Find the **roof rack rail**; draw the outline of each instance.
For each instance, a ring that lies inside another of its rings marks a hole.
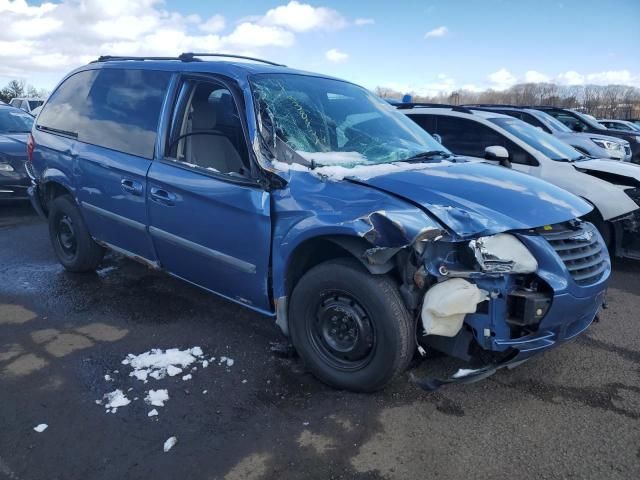
[[[97,63],[113,61],[127,61],[129,60],[134,61],[155,60],[159,61],[170,60],[180,60],[180,57],[158,56],[119,56],[105,55],[100,57],[97,59],[89,63]]]
[[[447,108],[459,112],[472,114],[473,113],[470,109],[465,106],[457,105],[444,104],[434,103],[408,103],[396,103],[392,104],[398,109],[410,109],[418,107],[429,108]]]
[[[187,52],[181,54],[178,58],[183,61],[199,61],[198,57],[216,57],[241,59],[254,61],[263,63],[275,66],[286,67],[286,65],[281,64],[266,60],[254,57],[238,55],[231,54],[217,53],[199,53]]]
[[[276,66],[286,67],[287,66],[266,60],[253,57],[229,54],[217,53],[201,53],[185,52],[176,57],[166,56],[117,56],[107,55],[101,56],[96,60],[95,60],[90,63],[97,63],[113,61],[163,61],[172,60],[186,62],[202,61],[200,57],[217,57],[250,60]]]
[[[504,104],[479,103],[477,104],[464,104],[465,107],[470,108],[530,108],[526,105]]]

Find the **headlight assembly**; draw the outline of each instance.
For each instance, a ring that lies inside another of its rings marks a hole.
[[[621,144],[620,143],[611,141],[594,138],[590,139],[597,145],[602,148],[604,148],[608,150],[622,150],[623,148]]]
[[[14,170],[14,168],[9,164],[4,163],[0,163],[0,172],[13,172]]]
[[[478,238],[469,242],[469,246],[483,272],[490,273],[532,273],[536,271],[538,267],[537,261],[526,247],[514,236],[510,234],[496,234],[496,235]]]

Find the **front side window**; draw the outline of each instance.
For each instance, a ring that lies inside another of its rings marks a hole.
[[[156,134],[160,113],[171,73],[146,70],[136,70],[104,68],[80,72],[67,79],[54,93],[38,118],[38,126],[56,132],[68,134],[76,137],[83,142],[108,148],[149,159],[153,157]]]
[[[263,126],[267,125],[274,130],[277,137],[306,160],[322,165],[339,165],[346,166],[379,164],[402,161],[421,153],[444,150],[431,136],[403,114],[387,103],[379,99],[365,89],[346,82],[318,77],[289,74],[259,74],[250,78],[260,122]]]
[[[174,117],[174,122],[166,156],[179,162],[217,173],[248,175],[248,151],[240,116],[231,92],[222,85],[214,82],[188,81],[182,85],[178,103],[183,98],[184,108],[178,107]]]
[[[44,103],[43,101],[35,100],[29,100],[28,102],[30,110],[34,110],[36,108],[40,106]]]
[[[537,161],[525,150],[500,133],[481,123],[460,117],[437,115],[436,127],[437,132],[442,138],[443,144],[456,154],[484,158],[486,148],[490,146],[503,146],[508,150],[511,163],[527,165],[538,165]],[[504,119],[524,123],[517,119],[505,117]]]
[[[27,133],[31,131],[32,125],[34,120],[32,116],[20,110],[11,108],[0,108],[0,133]]]
[[[517,119],[507,118],[493,118],[489,120],[495,124],[504,129],[524,142],[539,151],[550,159],[558,161],[574,161],[583,158],[581,154],[571,146],[559,140],[555,137],[551,135],[541,131],[530,125]]]

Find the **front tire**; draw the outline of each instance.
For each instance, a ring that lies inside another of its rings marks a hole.
[[[337,388],[361,392],[370,392],[381,388],[395,376],[406,369],[415,350],[412,319],[406,309],[395,284],[388,275],[371,275],[358,261],[351,259],[337,259],[320,264],[306,273],[295,287],[291,299],[289,313],[289,323],[292,341],[299,354],[311,372],[323,382]]]
[[[62,195],[54,199],[49,208],[49,232],[52,244],[57,257],[66,270],[73,272],[85,272],[95,270],[102,260],[105,250],[95,242],[89,233],[78,207],[69,195]]]

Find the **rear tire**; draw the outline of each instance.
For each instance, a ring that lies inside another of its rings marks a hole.
[[[76,204],[68,194],[54,198],[49,207],[49,234],[56,256],[65,269],[72,272],[85,272],[95,270],[102,260],[104,253],[104,249],[96,243],[90,235],[80,211]]]
[[[320,264],[306,273],[295,287],[291,299],[289,313],[289,325],[293,344],[310,371],[323,382],[337,388],[361,392],[370,392],[381,388],[395,376],[407,368],[415,349],[413,329],[413,322],[392,279],[385,275],[371,275],[358,261],[351,259],[336,259]]]

